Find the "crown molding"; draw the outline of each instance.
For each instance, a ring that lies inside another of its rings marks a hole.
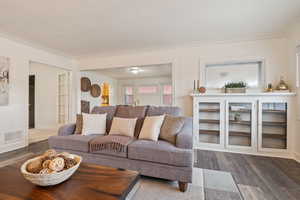
[[[160,51],[172,51],[181,49],[194,48],[206,46],[217,45],[233,44],[236,43],[236,44],[246,42],[252,42],[264,40],[278,39],[282,39],[286,38],[284,31],[279,33],[273,34],[264,34],[253,36],[247,36],[232,40],[223,40],[211,41],[213,40],[207,41],[196,41],[184,44],[179,45],[159,46],[154,46],[149,48],[145,48],[126,50],[114,51],[114,53],[109,52],[107,53],[102,53],[88,54],[80,56],[76,56],[77,60],[91,59],[95,57],[100,58],[115,57],[119,56],[130,55],[148,53]]]
[[[9,36],[11,35],[1,32],[0,33],[0,37],[1,37],[8,40],[24,45],[32,48],[44,51],[58,56],[66,57],[70,59],[76,59],[76,57],[61,51],[56,49],[46,47],[42,45],[40,45],[34,42],[21,39],[17,37]]]

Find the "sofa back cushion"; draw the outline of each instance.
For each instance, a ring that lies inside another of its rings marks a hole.
[[[137,138],[141,130],[143,124],[144,118],[145,118],[148,106],[134,106],[122,105],[118,105],[117,108],[115,115],[115,117],[126,118],[137,118],[134,135]]]
[[[150,116],[157,116],[166,114],[168,115],[175,116],[179,116],[181,112],[181,109],[179,107],[167,106],[149,106],[148,111],[147,109],[147,114],[145,115]]]
[[[113,118],[115,114],[116,110],[116,106],[95,106],[92,110],[91,114],[103,114],[107,113],[106,126],[106,133],[108,134],[110,130]]]

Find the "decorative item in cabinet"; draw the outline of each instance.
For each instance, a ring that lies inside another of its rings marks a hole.
[[[220,142],[220,103],[214,102],[200,102],[199,105],[199,141],[200,143],[204,143],[219,144]]]
[[[261,132],[262,148],[281,149],[286,149],[287,147],[287,103],[285,102],[273,102],[269,103],[266,102],[262,103],[262,115]]]
[[[252,133],[252,115],[251,111],[252,107],[252,103],[239,103],[231,102],[227,105],[229,106],[228,121],[228,145],[237,146],[249,146],[249,148],[252,144],[251,131]]]
[[[225,84],[224,89],[225,87],[225,93],[246,93],[246,86],[247,86],[245,82],[241,81],[239,82],[233,82]]]

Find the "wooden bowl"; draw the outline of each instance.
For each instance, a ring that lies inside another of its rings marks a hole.
[[[36,157],[32,159],[28,160],[22,165],[20,169],[25,179],[29,180],[31,182],[36,185],[43,186],[49,186],[56,185],[63,182],[72,176],[73,174],[78,168],[82,160],[82,157],[73,154],[69,154],[76,160],[77,164],[74,166],[68,169],[62,171],[49,174],[37,174],[31,173],[27,171],[27,167],[28,163],[41,158],[41,156]]]

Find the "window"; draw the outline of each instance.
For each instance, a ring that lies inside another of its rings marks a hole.
[[[157,93],[157,86],[141,86],[139,87],[138,88],[138,93],[141,94],[153,94]]]
[[[247,87],[253,88],[264,87],[263,61],[243,61],[241,62],[231,62],[216,64],[209,64],[205,65],[205,84],[207,88],[222,88],[226,83],[231,82],[236,82],[243,81],[247,83]]]
[[[172,105],[172,85],[170,84],[166,85],[163,85],[163,105]]]
[[[133,87],[129,86],[128,86],[124,88],[125,92],[124,90],[125,96],[125,104],[128,105],[132,105],[134,103],[133,92]]]
[[[69,99],[69,77],[68,73],[58,74],[58,123],[63,124],[67,123],[69,119],[68,113],[69,113],[68,103]]]

